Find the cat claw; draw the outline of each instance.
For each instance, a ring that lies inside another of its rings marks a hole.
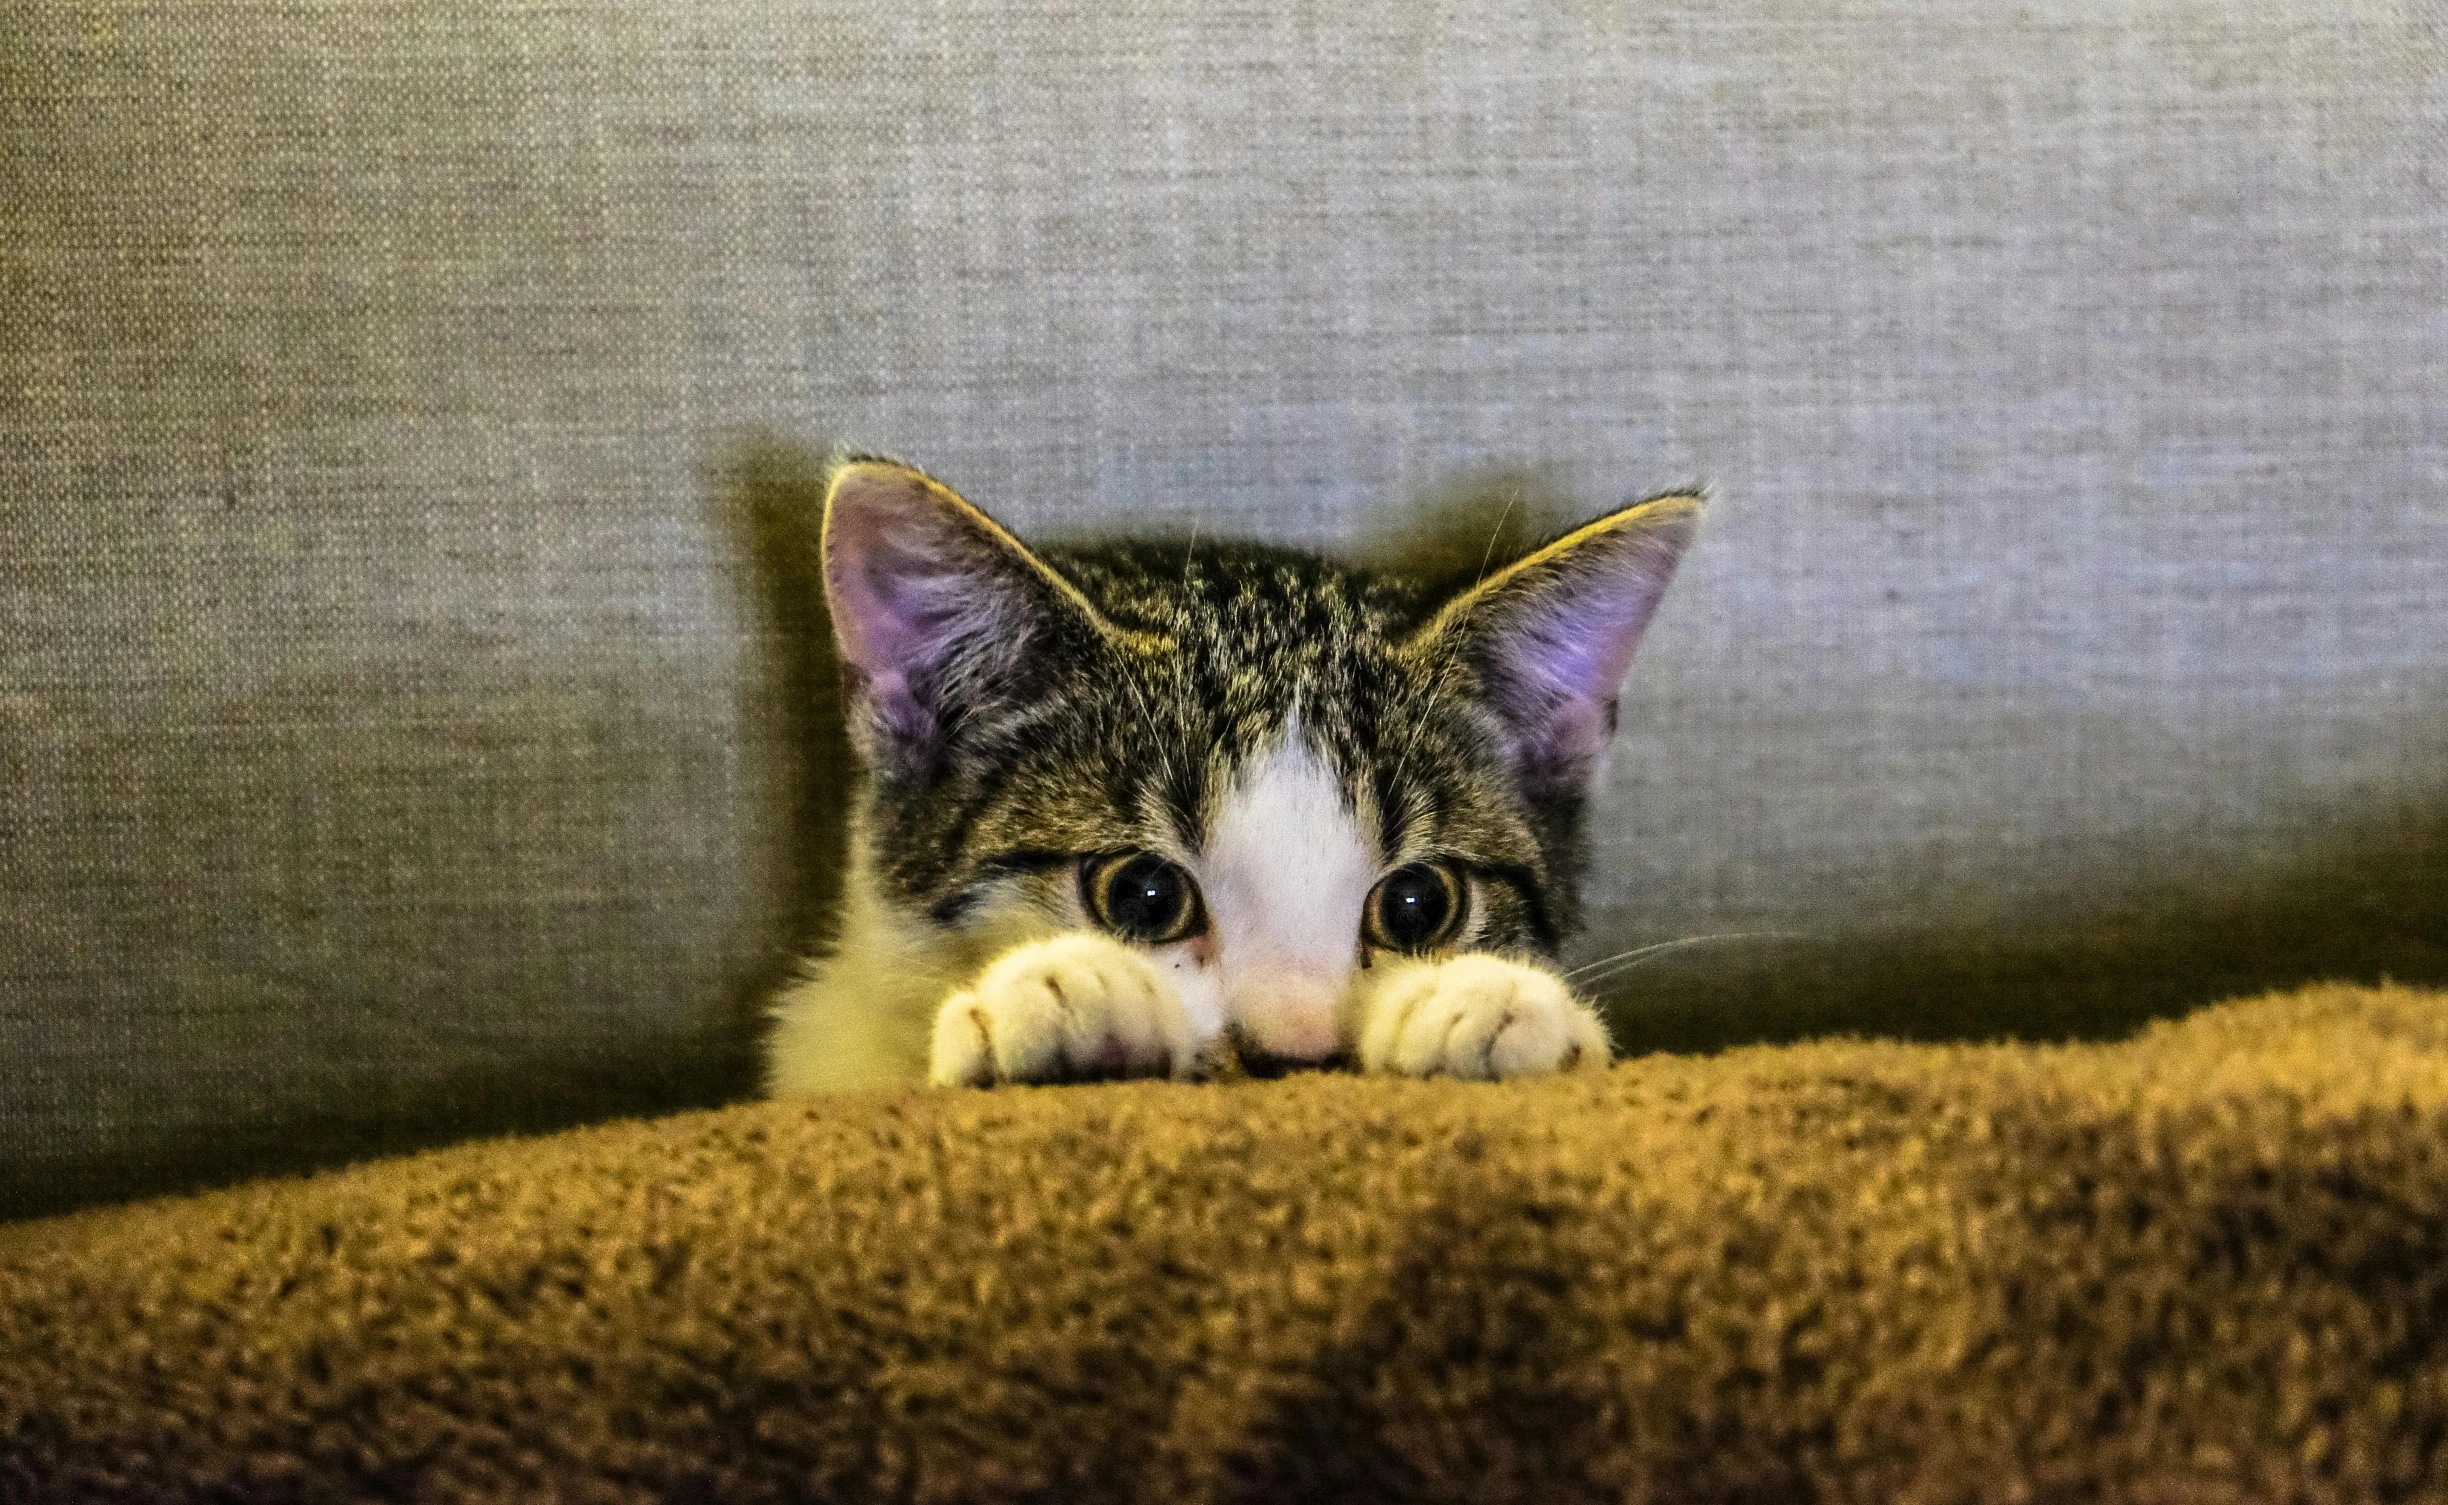
[[[1020,946],[990,963],[974,985],[947,998],[936,1016],[929,1075],[935,1086],[967,1086],[1155,1076],[1190,1077],[1196,1055],[1185,1010],[1178,996],[1148,957],[1122,943],[1098,934],[1070,934]]]
[[[1381,984],[1370,1004],[1359,1049],[1363,1069],[1409,1075],[1494,1080],[1564,1071],[1605,1069],[1612,1056],[1603,1024],[1554,972],[1489,953],[1440,960],[1405,963]]]

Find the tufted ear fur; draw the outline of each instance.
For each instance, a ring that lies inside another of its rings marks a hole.
[[[1696,495],[1658,497],[1598,519],[1518,561],[1455,597],[1418,633],[1416,648],[1456,654],[1477,673],[1486,701],[1507,729],[1526,788],[1535,793],[1578,791],[1595,774],[1615,725],[1619,684],[1696,528],[1702,502]]]
[[[1032,653],[1044,653],[1056,638],[1101,631],[1101,619],[1076,590],[985,514],[938,481],[896,462],[860,457],[836,466],[827,487],[822,548],[825,588],[844,671],[853,739],[870,764],[885,769],[924,768],[964,719],[1024,693]]]

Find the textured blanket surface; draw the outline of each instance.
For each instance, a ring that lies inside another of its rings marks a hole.
[[[2334,987],[2222,1006],[2116,1045],[1937,1047],[1845,1042],[1637,1060],[1595,1077],[1499,1086],[1321,1076],[1207,1087],[1152,1084],[885,1096],[745,1107],[446,1150],[343,1172],[0,1228],[0,1499],[1676,1500],[2371,1500],[2448,1494],[2448,994]]]

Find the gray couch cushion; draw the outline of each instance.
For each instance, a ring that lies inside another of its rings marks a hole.
[[[1697,931],[1801,931],[1820,941],[1695,949],[1624,977],[1624,1036],[1654,1044],[1833,1027],[2055,1032],[2307,971],[2448,972],[2448,588],[2438,545],[2447,521],[2448,46],[2433,10],[2051,4],[2014,10],[1761,3],[1648,8],[787,5],[658,0],[569,8],[34,2],[0,52],[0,800],[0,1203],[21,1210],[465,1132],[721,1098],[747,1083],[748,1002],[824,889],[826,795],[842,774],[785,617],[759,597],[792,569],[772,522],[805,495],[800,462],[758,436],[899,451],[1029,530],[1259,534],[1365,553],[1414,547],[1424,517],[1544,527],[1637,493],[1705,480],[1719,504],[1634,677],[1599,830],[1595,953]],[[2001,974],[2058,980],[2056,1014],[1984,1013]]]

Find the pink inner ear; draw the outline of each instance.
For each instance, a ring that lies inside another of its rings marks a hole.
[[[1513,638],[1506,656],[1517,675],[1546,682],[1558,694],[1585,701],[1612,700],[1633,657],[1648,613],[1633,602],[1598,598],[1588,591],[1526,612],[1522,629]]]
[[[823,564],[836,635],[844,659],[876,687],[903,686],[943,661],[976,603],[964,600],[958,523],[915,477],[855,474],[844,478],[833,494],[825,529]]]
[[[835,627],[844,656],[876,682],[907,677],[910,671],[940,661],[960,615],[945,604],[947,573],[942,560],[912,547],[891,528],[859,527],[837,527],[829,538],[827,579],[832,589]]]
[[[1516,728],[1524,760],[1549,774],[1569,776],[1598,758],[1613,731],[1613,705],[1639,639],[1647,613],[1583,597],[1577,600],[1529,603],[1516,620],[1499,627],[1491,642],[1492,693]]]
[[[1525,767],[1541,778],[1579,778],[1592,766],[1612,735],[1619,688],[1691,533],[1687,513],[1668,513],[1656,527],[1629,521],[1617,531],[1574,544],[1563,553],[1493,587],[1482,607],[1480,660],[1490,676],[1489,693],[1514,728]]]
[[[824,570],[835,635],[855,696],[891,744],[920,743],[932,735],[940,709],[921,697],[940,697],[961,646],[978,638],[999,605],[991,557],[956,510],[962,505],[912,472],[862,466],[839,479],[830,498],[824,534]]]

